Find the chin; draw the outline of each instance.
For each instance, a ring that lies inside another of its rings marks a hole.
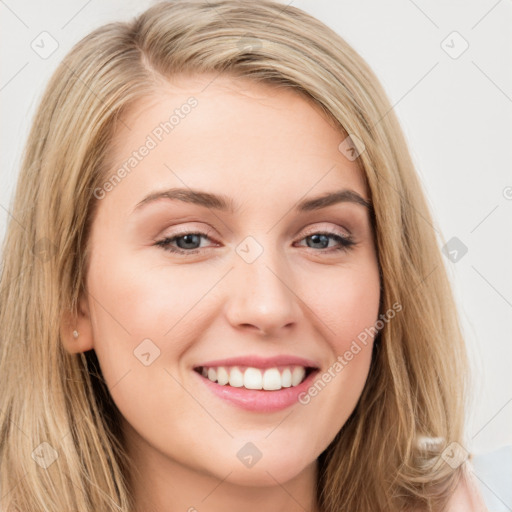
[[[302,472],[308,469],[312,464],[316,463],[316,458],[312,461],[307,462],[297,457],[293,457],[293,449],[290,447],[291,454],[286,452],[289,450],[279,450],[277,454],[267,455],[263,454],[260,459],[251,466],[245,466],[237,457],[233,463],[233,459],[225,460],[221,467],[217,466],[214,470],[216,477],[220,479],[224,479],[231,484],[249,487],[256,487],[273,486],[287,482],[295,478]]]

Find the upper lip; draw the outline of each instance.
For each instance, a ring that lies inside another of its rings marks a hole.
[[[280,366],[298,366],[309,367],[317,369],[320,366],[314,361],[301,357],[290,355],[280,355],[267,358],[255,355],[248,355],[246,356],[234,357],[225,359],[221,359],[204,362],[194,367],[196,369],[200,367],[241,366],[245,366],[257,368],[270,368]]]

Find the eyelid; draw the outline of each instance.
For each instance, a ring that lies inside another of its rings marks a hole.
[[[317,225],[322,223],[317,222],[312,226],[310,226],[304,230],[299,230],[296,236],[300,236],[299,241],[308,236],[324,231],[330,233],[328,234],[334,233],[345,239],[349,239],[353,238],[351,231],[345,227],[343,227],[344,232],[337,226],[333,227],[331,226],[323,228],[324,227]],[[203,235],[215,242],[218,243],[214,236],[211,235],[216,231],[206,223],[206,227],[196,228],[195,230],[193,226],[182,228],[177,228],[177,230],[168,235],[163,235],[155,240],[160,239],[166,239],[178,237],[188,234],[195,233]]]
[[[187,229],[182,228],[177,232],[175,232],[155,242],[155,246],[160,246],[165,250],[179,256],[184,256],[196,254],[218,247],[219,243],[211,235],[212,229],[209,225],[207,230],[203,230],[199,229],[195,230],[191,228]],[[339,253],[340,251],[347,252],[351,251],[358,243],[351,234],[342,233],[339,229],[315,227],[312,226],[303,233],[298,240],[293,242],[294,245],[314,235],[324,235],[333,239],[337,240],[338,246],[328,249],[317,250],[313,248],[306,248],[322,256],[328,257]],[[172,247],[171,243],[177,239],[192,234],[198,235],[202,239],[208,239],[215,244],[205,247],[188,250]]]
[[[158,236],[157,239],[168,238],[172,238],[182,236],[187,234],[196,233],[201,234],[207,236],[212,239],[214,239],[215,230],[210,226],[208,224],[204,224],[200,227],[189,226],[189,223],[187,223],[187,227],[177,227],[176,230],[169,234],[163,234]],[[169,226],[170,228],[174,226]]]
[[[324,228],[321,226],[317,226],[318,223],[313,226],[311,226],[304,231],[300,231],[301,239],[312,234],[317,234],[315,233],[326,231],[324,232],[334,233],[338,235],[343,238],[349,239],[352,238],[352,234],[347,228],[343,228],[346,232],[341,231],[338,226],[334,227],[330,226],[331,227]]]

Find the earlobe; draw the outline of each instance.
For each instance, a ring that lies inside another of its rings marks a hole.
[[[60,329],[60,337],[65,350],[72,354],[84,352],[94,348],[92,329],[87,301],[84,296],[79,300],[78,311],[78,315],[73,315],[70,310],[63,311]]]

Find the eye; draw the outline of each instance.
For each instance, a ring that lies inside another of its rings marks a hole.
[[[311,240],[312,245],[308,244],[308,248],[317,249],[325,249],[321,252],[328,252],[326,253],[341,251],[349,251],[356,243],[352,237],[335,232],[322,231],[320,232],[316,232],[306,235],[306,237],[301,240]],[[329,250],[324,250],[329,248],[329,244],[330,240],[333,240],[339,244]]]
[[[184,232],[171,237],[167,237],[155,243],[156,245],[163,247],[167,251],[179,254],[194,254],[199,252],[201,241],[202,238],[211,240],[207,233],[199,232]],[[177,243],[178,248],[170,244]]]
[[[172,253],[184,255],[189,254],[196,254],[202,249],[201,244],[201,239],[212,240],[208,233],[201,232],[184,232],[171,237],[167,237],[159,241],[154,244]],[[308,248],[313,249],[318,249],[325,253],[337,252],[341,250],[346,251],[350,250],[356,243],[351,236],[345,235],[335,232],[322,231],[309,234],[301,240],[310,240],[312,245],[308,244]],[[333,247],[329,247],[330,240],[334,240],[338,245]]]

